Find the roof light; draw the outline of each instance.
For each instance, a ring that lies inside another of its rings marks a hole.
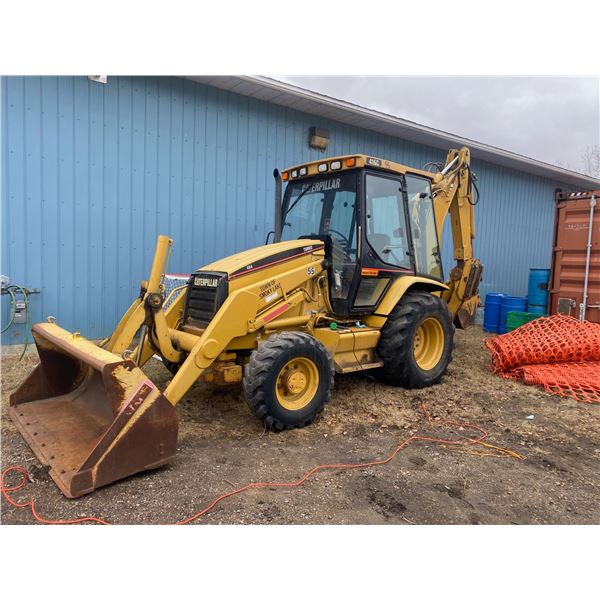
[[[283,172],[281,176],[281,177],[283,181],[287,181],[289,178],[289,173],[287,172]]]
[[[307,174],[307,168],[306,166],[299,169],[299,175],[302,176],[306,176]]]
[[[318,166],[318,171],[319,173],[323,173],[327,171],[328,169],[328,164],[326,163],[320,163]]]
[[[356,159],[353,157],[351,158],[347,158],[345,161],[346,168],[347,167],[354,167],[356,163]]]
[[[341,169],[342,163],[341,165],[341,161],[337,160],[339,161],[334,161],[330,163],[330,166],[331,170],[337,170]]]
[[[297,178],[298,174],[298,171],[297,170],[293,170],[291,173],[291,177],[292,179]]]

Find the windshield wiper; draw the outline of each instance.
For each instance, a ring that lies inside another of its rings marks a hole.
[[[312,186],[309,184],[299,195],[293,203],[286,211],[284,215],[282,217],[282,221],[296,205],[299,201],[308,191]],[[284,226],[288,224],[284,222]]]

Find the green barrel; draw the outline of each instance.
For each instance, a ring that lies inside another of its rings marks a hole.
[[[542,315],[535,313],[520,311],[509,311],[507,314],[506,327],[507,331],[512,331],[517,328],[540,317]]]

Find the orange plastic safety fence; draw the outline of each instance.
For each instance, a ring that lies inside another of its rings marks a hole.
[[[570,397],[583,402],[600,402],[600,324],[579,321],[566,315],[556,315],[548,317],[542,317],[526,324],[509,333],[484,340],[485,346],[491,356],[491,370],[503,377],[522,380],[524,383],[541,386],[549,392],[566,397]]]

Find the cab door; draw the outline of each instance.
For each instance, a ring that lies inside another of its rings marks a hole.
[[[391,282],[395,277],[415,273],[414,257],[410,229],[407,225],[408,219],[405,195],[405,180],[403,176],[365,170],[363,177],[364,210],[361,257],[360,281],[354,303],[354,311],[366,313],[373,310]]]
[[[329,243],[331,264],[329,280],[330,301],[335,313],[344,316],[349,314],[357,278],[358,246],[357,223],[358,207],[356,187],[356,174],[352,173],[350,176],[354,182],[354,187],[341,185],[337,190],[329,192],[325,195],[323,202],[323,212],[320,232],[328,237]]]

